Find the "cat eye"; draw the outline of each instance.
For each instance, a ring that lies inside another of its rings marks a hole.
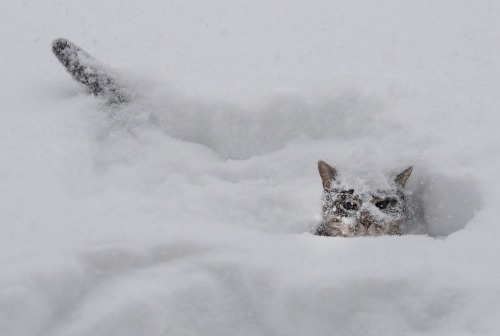
[[[358,209],[358,204],[356,202],[350,201],[346,201],[341,204],[344,209],[348,211],[353,211]]]
[[[394,205],[398,202],[395,200],[382,200],[384,201],[379,201],[375,203],[375,206],[381,210],[387,209],[386,208],[390,205]]]
[[[375,206],[380,209],[382,209],[380,210],[386,209],[389,204],[389,201],[385,200],[384,201],[380,201],[375,203]]]

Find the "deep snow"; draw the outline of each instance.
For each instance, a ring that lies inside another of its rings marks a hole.
[[[7,2],[0,13],[2,28],[0,142],[0,183],[3,196],[0,205],[0,335],[24,336],[121,335],[496,335],[500,327],[500,290],[498,205],[500,200],[499,162],[500,50],[500,3],[489,1],[252,1],[91,1]],[[351,239],[318,237],[309,233],[320,220],[321,184],[315,162],[323,158],[341,171],[374,180],[410,165],[415,167],[408,184],[414,214],[410,236]],[[85,93],[62,68],[49,49],[53,38],[67,37],[110,66],[137,97],[124,111],[113,111]]]

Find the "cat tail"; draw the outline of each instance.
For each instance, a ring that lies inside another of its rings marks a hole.
[[[105,66],[83,50],[71,42],[63,38],[60,38],[53,41],[52,46],[52,50],[57,58],[76,81],[84,85],[91,94],[104,99],[111,105],[120,105],[130,101],[130,96],[126,91],[123,86],[118,83]]]

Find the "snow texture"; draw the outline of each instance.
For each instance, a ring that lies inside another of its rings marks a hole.
[[[339,1],[221,1],[181,0],[39,1],[3,2],[0,20],[2,28],[0,142],[0,265],[0,336],[319,335],[497,335],[500,328],[499,208],[500,184],[497,177],[500,166],[500,94],[500,2],[491,1]],[[320,220],[322,187],[315,163],[321,158],[362,186],[377,185],[411,165],[415,167],[408,183],[414,235],[342,239],[311,235]],[[64,70],[50,50],[53,39],[65,36],[105,63],[134,96],[131,104],[119,111],[88,95]]]

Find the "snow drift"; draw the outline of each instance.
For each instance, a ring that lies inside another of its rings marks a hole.
[[[0,15],[5,32],[1,59],[0,178],[2,189],[0,237],[0,335],[37,335],[382,335],[496,334],[500,296],[497,241],[499,144],[497,108],[500,67],[498,5],[485,1],[457,4],[444,1],[426,1],[410,5],[391,0],[373,3],[255,1],[251,3],[190,1],[151,2],[8,3]],[[413,164],[415,168],[407,186],[413,212],[409,236],[350,239],[319,237],[310,234],[320,219],[321,182],[315,167],[318,158],[360,177],[375,179]],[[75,84],[49,52],[52,39],[65,35],[111,67],[136,95],[134,102],[121,111],[110,110]]]

